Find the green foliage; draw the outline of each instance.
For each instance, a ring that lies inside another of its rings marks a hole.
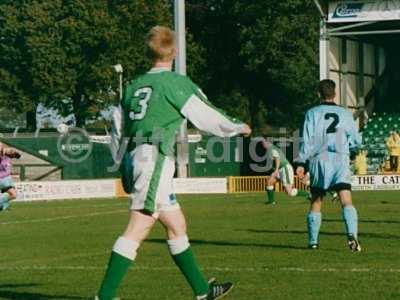
[[[34,111],[39,102],[55,107],[60,107],[60,100],[71,99],[79,126],[83,125],[87,119],[92,118],[103,108],[116,100],[118,79],[110,66],[119,63],[124,66],[125,78],[130,80],[150,66],[144,55],[144,38],[148,29],[157,24],[172,25],[172,2],[168,0],[138,0],[134,1],[112,0],[38,0],[18,1],[2,1],[0,5],[0,105],[14,108],[20,112]],[[201,86],[213,101],[231,114],[251,123],[257,132],[266,132],[273,126],[296,128],[303,111],[316,99],[315,86],[318,80],[317,61],[318,17],[311,1],[297,0],[280,1],[210,0],[188,0],[187,6],[188,36],[188,74]]]
[[[0,105],[14,104],[21,111],[34,110],[39,102],[53,106],[63,99],[72,99],[78,125],[83,125],[86,120],[106,105],[115,101],[115,95],[109,91],[117,89],[117,79],[110,65],[119,63],[123,64],[128,79],[147,68],[148,64],[144,57],[144,36],[149,28],[157,24],[169,24],[171,17],[170,1],[165,0],[141,1],[69,0],[50,0],[44,1],[34,0],[32,1],[12,1],[0,3]]]
[[[250,5],[238,4],[236,8],[238,12],[241,12],[245,20],[240,30],[242,45],[240,54],[246,61],[245,69],[262,78],[269,83],[270,87],[276,93],[263,98],[263,103],[270,112],[266,120],[281,126],[287,124],[291,127],[296,126],[303,109],[316,100],[315,87],[318,80],[318,58],[317,54],[318,44],[318,17],[311,1],[292,0],[271,3],[267,1],[257,3]]]
[[[284,1],[253,1],[237,0],[231,1],[206,0],[202,1],[189,1],[189,27],[194,34],[195,39],[207,48],[208,75],[210,79],[206,85],[206,92],[227,110],[234,113],[238,107],[245,107],[249,110],[242,110],[242,114],[250,114],[243,119],[251,119],[251,123],[257,132],[264,133],[269,130],[269,126],[294,128],[298,126],[303,111],[316,100],[315,86],[318,81],[318,17],[311,1],[296,0]],[[240,93],[241,97],[234,99],[236,101],[222,100],[223,97],[230,97],[236,93]],[[231,102],[237,103],[236,107],[228,106]]]

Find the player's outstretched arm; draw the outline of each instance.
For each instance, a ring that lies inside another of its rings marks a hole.
[[[174,84],[166,86],[167,98],[171,105],[176,109],[197,128],[204,131],[220,137],[232,137],[238,135],[242,135],[247,136],[251,135],[251,128],[246,124],[228,116],[221,110],[212,105],[200,88],[187,77],[177,75],[174,79]]]
[[[182,115],[190,121],[196,127],[201,130],[220,137],[230,137],[238,135],[242,135],[247,136],[251,135],[251,128],[246,124],[235,119],[229,117],[220,110],[211,105],[208,101],[202,99],[194,93],[186,102],[181,111]]]

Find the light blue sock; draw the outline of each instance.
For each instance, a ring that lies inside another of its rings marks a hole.
[[[358,235],[358,216],[357,211],[354,206],[350,205],[344,207],[342,212],[343,214],[343,218],[345,223],[347,235],[353,235],[356,239]]]
[[[3,205],[3,203],[8,203],[9,199],[9,194],[7,193],[3,193],[1,194],[0,195],[0,205]]]
[[[307,216],[308,233],[309,237],[309,245],[318,244],[318,240],[321,223],[321,213],[319,212],[314,212],[310,211]]]

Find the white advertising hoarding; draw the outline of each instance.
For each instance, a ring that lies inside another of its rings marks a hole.
[[[36,181],[16,182],[17,197],[16,201],[58,200],[69,199],[83,199],[120,197],[127,196],[122,190],[122,194],[120,189],[121,184],[119,179],[103,179],[101,180],[76,180],[54,181]],[[227,193],[227,178],[175,178],[173,182],[176,194],[188,194]]]
[[[115,197],[116,193],[116,187],[115,180],[111,179],[112,180],[77,180],[55,181],[36,181],[18,182],[15,184],[17,192],[17,201],[53,200],[62,199],[78,199],[83,198],[88,199],[92,198]]]
[[[125,193],[120,194],[117,187],[121,185],[119,180],[113,179],[106,179],[102,180],[78,180],[56,181],[46,181],[16,182],[17,196],[17,201],[57,200],[68,199],[83,199],[120,197],[127,196]],[[227,178],[175,178],[173,182],[176,194],[223,194],[228,193]],[[354,191],[393,190],[400,190],[400,175],[367,175],[363,176],[352,176],[352,188]]]
[[[352,189],[356,191],[384,190],[400,190],[400,175],[367,175],[363,176],[352,176]]]
[[[394,0],[372,1],[364,0],[366,1],[333,1],[329,3],[329,11],[328,22],[333,23],[353,22],[372,21],[400,20],[400,0]]]
[[[175,193],[180,194],[192,194],[223,193],[227,193],[227,178],[174,178],[173,185],[174,183],[174,189]]]

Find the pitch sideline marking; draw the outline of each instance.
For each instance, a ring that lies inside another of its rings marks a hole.
[[[309,273],[322,272],[333,273],[337,272],[356,273],[368,273],[372,272],[377,273],[400,273],[400,269],[396,269],[392,268],[388,269],[361,268],[341,269],[333,268],[311,269],[295,267],[270,268],[254,267],[240,267],[236,268],[226,267],[209,267],[202,270],[217,271],[244,272],[271,272],[275,271],[286,272]],[[0,271],[47,271],[51,270],[68,271],[76,271],[105,270],[106,266],[102,267],[98,266],[45,266],[35,265],[33,266],[7,267],[0,267]],[[178,270],[174,267],[135,267],[136,270],[145,271],[173,271]]]
[[[104,212],[98,212],[80,215],[72,215],[49,218],[37,219],[30,220],[14,221],[4,222],[0,223],[0,225],[9,225],[20,224],[33,223],[50,222],[54,221],[71,219],[75,218],[86,217],[90,217],[102,215],[106,215],[120,213],[129,211],[126,209],[122,210],[121,208],[120,210],[116,210]]]

